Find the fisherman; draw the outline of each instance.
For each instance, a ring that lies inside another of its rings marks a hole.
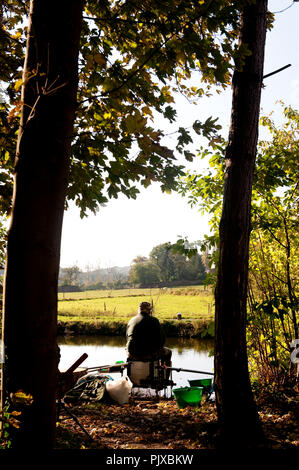
[[[156,317],[152,316],[152,305],[148,302],[141,302],[138,310],[138,314],[129,321],[126,332],[127,342],[126,347],[128,355],[128,360],[147,361],[161,359],[162,363],[167,366],[171,367],[171,361],[172,351],[168,348],[164,346],[165,340],[165,336],[159,321]]]

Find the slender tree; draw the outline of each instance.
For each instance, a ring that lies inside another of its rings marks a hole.
[[[246,313],[248,274],[248,253],[249,249],[251,196],[256,154],[260,100],[263,74],[264,52],[267,22],[267,0],[258,0],[246,6],[241,14],[240,37],[239,35],[240,46],[250,51],[241,70],[235,70],[233,78],[233,98],[229,139],[226,151],[226,169],[222,215],[220,225],[220,254],[216,292],[215,385],[217,409],[221,432],[222,442],[227,440],[236,441],[243,445],[256,443],[262,440],[262,432],[249,380],[246,344]]]
[[[55,440],[55,405],[57,365],[56,340],[57,312],[57,291],[62,221],[69,174],[70,152],[76,104],[78,56],[83,1],[79,0],[31,0],[27,46],[23,78],[22,109],[15,164],[15,180],[11,223],[8,236],[8,258],[5,277],[4,326],[5,347],[8,358],[6,366],[6,384],[8,393],[13,393],[20,389],[33,396],[33,405],[23,411],[21,427],[13,441],[14,446],[45,448],[53,447]]]

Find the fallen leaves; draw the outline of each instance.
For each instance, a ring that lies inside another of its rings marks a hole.
[[[95,410],[78,408],[75,412],[81,423],[88,431],[94,439],[111,448],[137,448],[141,445],[145,448],[176,448],[176,446],[183,448],[211,447],[205,443],[197,441],[203,437],[206,442],[207,431],[204,431],[205,421],[204,417],[207,413],[208,409],[193,409],[189,407],[184,409],[179,409],[174,400],[162,400],[158,403],[136,403],[125,406],[113,405],[101,405],[95,414]],[[72,420],[68,418],[66,422],[76,434],[82,433]],[[209,408],[209,419],[216,419],[215,406],[210,403]]]
[[[175,401],[168,399],[162,399],[158,403],[150,401],[134,401],[124,406],[114,404],[110,405],[102,403],[95,407],[74,407],[73,410],[80,422],[92,436],[94,440],[92,447],[102,447],[117,449],[135,449],[139,448],[158,449],[209,449],[214,448],[217,429],[217,416],[215,403],[205,402],[198,408],[187,407],[179,410]],[[272,409],[268,407],[260,410],[260,416],[266,435],[270,441],[270,446],[274,448],[299,448],[297,424],[298,419],[293,411]],[[88,445],[83,433],[73,420],[69,419],[64,421],[71,432],[81,439],[84,445]],[[64,446],[64,442],[60,442],[60,446]]]

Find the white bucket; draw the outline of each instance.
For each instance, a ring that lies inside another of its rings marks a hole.
[[[134,385],[141,385],[140,381],[143,380],[148,380],[150,377],[150,362],[133,361],[130,365],[130,378]]]

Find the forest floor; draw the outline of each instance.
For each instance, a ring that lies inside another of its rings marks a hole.
[[[211,402],[202,403],[200,407],[196,408],[187,407],[183,409],[179,409],[174,399],[161,398],[158,403],[153,400],[132,398],[129,404],[124,405],[100,403],[96,405],[74,406],[69,409],[78,419],[94,440],[90,441],[75,421],[63,411],[57,430],[57,449],[63,449],[215,449],[217,436],[217,419],[215,403]],[[268,444],[271,449],[299,449],[298,417],[299,419],[298,404],[295,400],[282,400],[278,402],[258,404],[259,414]]]

